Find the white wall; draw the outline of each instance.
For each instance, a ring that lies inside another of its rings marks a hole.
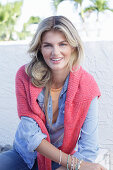
[[[0,45],[0,145],[8,144],[12,144],[13,142],[14,135],[19,121],[17,114],[16,104],[15,87],[15,75],[19,67],[24,64],[28,61],[29,57],[27,57],[27,49],[26,45],[22,44],[24,45],[14,44],[8,43],[8,45],[5,45],[5,43],[2,45]]]
[[[86,60],[84,65],[87,70],[94,76],[100,88],[101,92],[101,96],[99,102],[99,133],[100,147],[108,149],[110,152],[110,170],[113,170],[113,41],[109,42],[103,42],[89,42],[85,43]]]
[[[113,107],[113,42],[86,42],[84,43],[85,47],[85,51],[86,55],[84,64],[84,68],[92,74],[95,78],[99,86],[102,95],[99,101],[99,134],[100,146],[101,148],[105,148],[110,150],[111,154],[110,156],[113,158]],[[0,99],[0,144],[3,145],[8,144],[12,144],[13,142],[15,132],[18,125],[19,121],[17,114],[16,106],[15,89],[15,75],[17,71],[20,66],[26,63],[30,60],[30,58],[27,53],[27,48],[29,47],[25,44],[21,44],[17,43],[15,44],[7,43],[9,44],[3,43],[5,44],[0,44]],[[113,159],[111,159],[111,164],[113,164]]]

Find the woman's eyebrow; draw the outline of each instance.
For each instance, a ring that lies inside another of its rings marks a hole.
[[[50,44],[52,43],[46,42],[42,42],[42,44]]]
[[[60,43],[67,43],[67,40],[63,41],[57,42]],[[42,44],[51,44],[53,43],[46,42],[42,42]]]
[[[63,40],[65,41],[58,42],[61,43],[67,43],[67,40]]]

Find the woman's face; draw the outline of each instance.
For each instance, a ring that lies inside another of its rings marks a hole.
[[[46,63],[50,68],[53,72],[54,71],[66,70],[64,69],[68,68],[68,63],[70,59],[71,55],[74,50],[74,48],[70,46],[71,45],[67,42],[66,38],[62,32],[58,31],[49,31],[45,33],[42,37],[41,51],[44,59]]]

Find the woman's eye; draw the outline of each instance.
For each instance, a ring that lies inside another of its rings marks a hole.
[[[49,47],[51,45],[44,45],[44,47]]]
[[[68,45],[63,43],[61,44],[60,45],[60,46],[64,46]]]
[[[51,45],[49,44],[45,45],[42,47],[51,47]]]

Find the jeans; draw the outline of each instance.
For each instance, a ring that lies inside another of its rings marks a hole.
[[[27,165],[22,158],[15,149],[10,149],[12,150],[9,150],[5,152],[0,153],[0,170],[30,170]],[[52,170],[54,170],[58,168],[59,167],[61,166],[59,164],[52,161]],[[37,160],[36,160],[34,165],[32,169],[33,170],[38,170]]]

